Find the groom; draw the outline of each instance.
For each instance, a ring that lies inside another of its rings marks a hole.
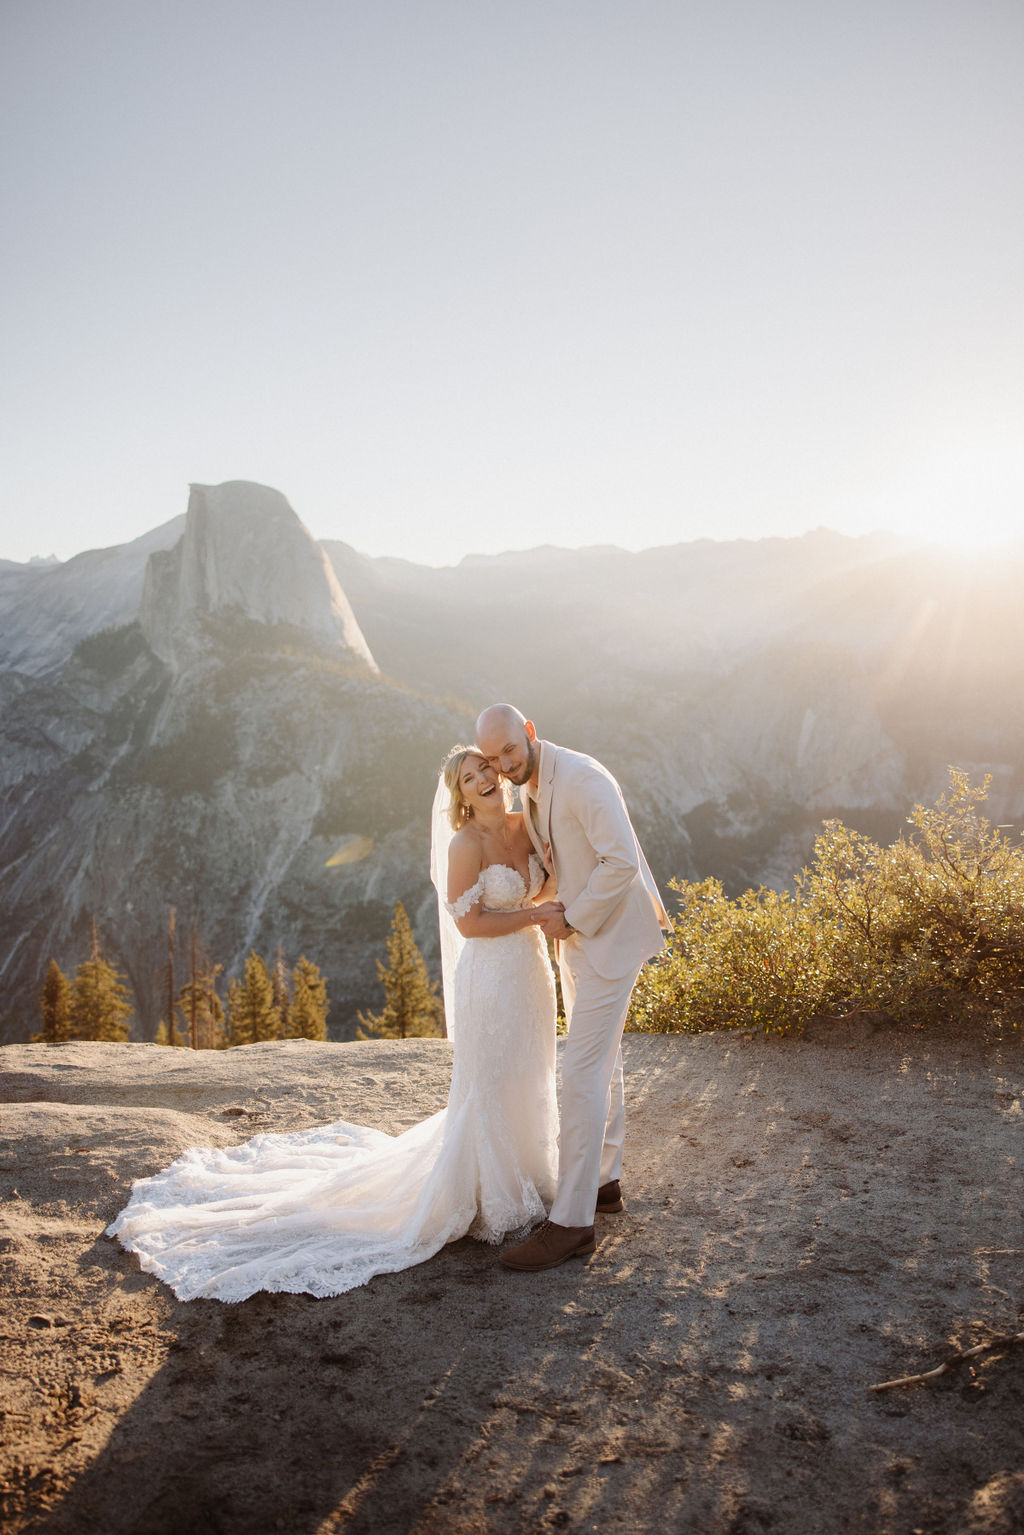
[[[663,947],[662,928],[669,925],[662,901],[631,824],[620,788],[610,773],[596,760],[537,738],[534,725],[512,706],[500,704],[487,708],[477,720],[476,737],[480,752],[508,781],[521,789],[526,824],[538,853],[549,850],[564,914],[542,925],[548,936],[559,941],[559,968],[569,1030],[562,1065],[558,1192],[548,1220],[524,1242],[499,1255],[504,1266],[525,1272],[546,1269],[595,1250],[594,1215],[623,1209],[620,1187],[624,1130],[623,1076],[620,1044],[631,993],[642,964]]]

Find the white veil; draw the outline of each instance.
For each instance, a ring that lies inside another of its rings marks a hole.
[[[439,776],[431,814],[431,845],[430,876],[437,892],[443,989],[447,1038],[454,1039],[454,981],[456,966],[466,940],[462,937],[447,903],[448,867],[449,846],[455,834],[451,826],[449,815],[451,797],[442,772]]]

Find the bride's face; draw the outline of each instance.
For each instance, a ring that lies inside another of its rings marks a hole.
[[[459,786],[466,804],[473,809],[488,807],[493,808],[500,804],[502,799],[498,775],[482,757],[468,756],[463,764],[459,776]]]

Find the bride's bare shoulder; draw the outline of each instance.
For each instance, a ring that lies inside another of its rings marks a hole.
[[[477,829],[472,824],[468,824],[453,835],[449,849],[449,869],[453,872],[457,869],[461,875],[479,872],[483,862],[483,845]]]

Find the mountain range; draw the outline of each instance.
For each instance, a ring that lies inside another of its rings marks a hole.
[[[659,880],[719,875],[732,893],[758,882],[784,887],[808,859],[820,821],[833,815],[885,841],[898,834],[913,803],[941,793],[951,764],[991,776],[990,817],[1002,823],[1024,819],[1022,549],[974,558],[879,535],[854,540],[821,530],[796,539],[686,543],[647,551],[541,548],[435,568],[364,555],[340,541],[317,542],[279,492],[245,482],[192,487],[186,514],[127,544],[55,562],[0,566],[0,1038],[25,1038],[36,1026],[36,997],[50,956],[71,970],[88,951],[93,923],[134,990],[140,1038],[152,1037],[166,992],[165,937],[169,907],[231,976],[250,951],[315,959],[329,979],[334,1037],[351,1037],[358,1009],[379,1005],[376,971],[396,899],[405,903],[427,957],[436,957],[436,912],[427,874],[428,816],[439,761],[485,703],[507,698],[535,720],[541,734],[600,757],[619,778]]]

